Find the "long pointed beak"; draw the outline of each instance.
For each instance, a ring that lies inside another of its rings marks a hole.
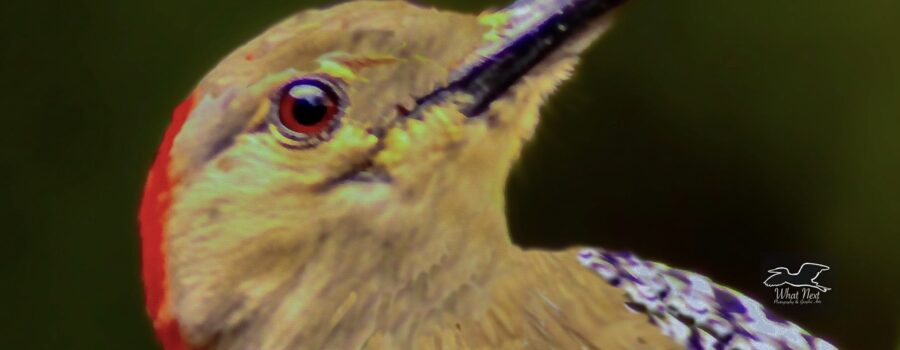
[[[488,42],[474,53],[464,65],[452,74],[449,84],[418,100],[418,109],[464,94],[465,98],[456,98],[462,106],[460,110],[469,117],[474,117],[483,113],[489,105],[531,70],[568,41],[582,32],[593,22],[625,2],[625,0],[519,0],[502,11],[482,17],[482,23],[495,27],[493,31],[486,35]]]

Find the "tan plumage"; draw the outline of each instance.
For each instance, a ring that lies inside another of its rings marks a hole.
[[[523,251],[511,242],[505,219],[503,191],[509,170],[537,126],[540,104],[572,71],[578,56],[609,24],[599,18],[541,61],[474,119],[459,110],[472,97],[460,92],[420,109],[412,119],[402,112],[416,109],[417,98],[448,84],[455,72],[484,58],[485,50],[519,31],[503,13],[475,16],[436,11],[399,2],[354,2],[323,10],[311,10],[285,20],[228,57],[201,82],[195,92],[196,103],[173,144],[167,172],[172,181],[171,208],[164,219],[165,297],[162,315],[174,319],[189,346],[224,349],[678,349],[645,315],[626,310],[626,294],[578,263],[577,252]],[[315,148],[291,148],[269,118],[279,107],[271,98],[286,81],[309,76],[326,76],[338,83],[349,101],[338,128]],[[369,175],[368,180],[355,180],[346,174]]]
[[[416,340],[416,348],[429,349],[671,349],[682,348],[667,338],[643,316],[627,311],[623,306],[625,299],[619,289],[598,282],[598,277],[572,259],[576,251],[565,251],[556,253],[540,252],[511,251],[505,262],[493,261],[489,269],[494,275],[484,296],[468,299],[473,303],[483,303],[483,309],[460,314],[446,313],[437,316],[434,325],[425,325]]]

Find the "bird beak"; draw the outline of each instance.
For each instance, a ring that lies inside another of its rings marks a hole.
[[[470,56],[461,67],[452,73],[449,84],[418,100],[417,109],[421,110],[430,105],[446,101],[462,94],[466,97],[460,100],[461,110],[467,117],[474,117],[483,113],[487,107],[533,68],[571,39],[585,31],[589,25],[626,1],[624,0],[520,0],[501,11],[481,16],[481,23],[491,26],[493,30],[485,35],[486,43]]]

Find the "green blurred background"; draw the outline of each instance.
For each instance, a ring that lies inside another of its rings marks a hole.
[[[714,0],[655,1],[635,0],[620,15],[617,27],[589,52],[576,78],[549,104],[541,130],[509,183],[509,213],[516,240],[528,246],[558,247],[577,243],[636,250],[646,257],[704,272],[771,305],[771,293],[760,284],[771,264],[813,259],[832,267],[825,279],[833,289],[818,306],[775,307],[780,313],[847,349],[888,349],[896,347],[900,309],[900,39],[900,2],[889,0],[718,1]],[[276,21],[302,8],[325,5],[328,1],[272,0],[160,1],[74,0],[1,2],[0,80],[5,131],[0,139],[0,214],[4,223],[2,238],[2,349],[152,349],[156,346],[142,307],[136,215],[142,183],[172,109],[217,60]],[[422,1],[426,4],[464,11],[503,6],[501,1]]]

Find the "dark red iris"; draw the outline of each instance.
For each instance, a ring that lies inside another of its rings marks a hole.
[[[283,126],[292,131],[304,134],[318,134],[330,126],[340,110],[340,98],[330,85],[321,81],[313,79],[301,79],[286,85],[282,90],[279,106],[279,119]]]

